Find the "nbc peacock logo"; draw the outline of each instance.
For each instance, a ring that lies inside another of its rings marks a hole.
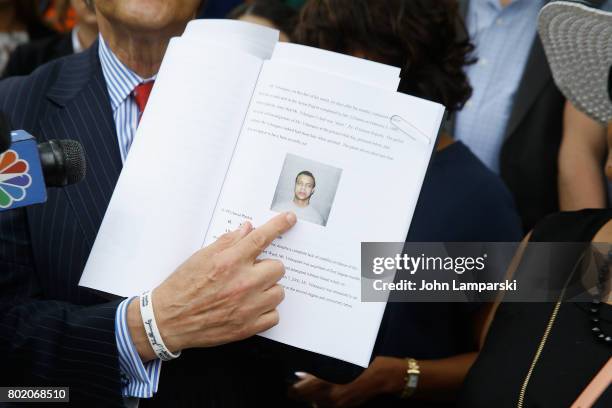
[[[32,177],[28,174],[29,166],[27,162],[19,158],[19,155],[13,150],[9,150],[0,155],[0,209],[5,209],[13,205],[14,202],[21,201],[26,198],[26,189],[31,185]]]

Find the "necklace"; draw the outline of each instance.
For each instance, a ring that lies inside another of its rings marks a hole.
[[[609,265],[612,261],[612,251],[609,251],[607,260],[599,270],[598,274],[597,295],[593,299],[589,311],[591,315],[590,321],[591,323],[591,331],[596,340],[608,345],[612,345],[612,336],[604,332],[601,328],[601,320],[600,316],[602,300],[605,287],[605,278],[609,270]]]
[[[559,298],[554,307],[543,335],[526,376],[521,386],[517,403],[517,408],[523,408],[524,401],[528,385],[531,377],[544,348],[555,322],[564,298],[567,286],[585,255],[584,253],[575,265],[562,290]],[[602,341],[607,344],[612,344],[611,336],[604,334],[600,326],[600,312],[603,294],[605,287],[605,277],[607,274],[609,266],[612,262],[612,250],[609,250],[606,263],[599,269],[598,276],[598,286],[597,284],[598,297],[593,299],[590,309],[592,326],[591,331],[598,341]]]
[[[540,357],[553,326],[562,303],[562,299],[564,295],[565,289],[564,287],[560,297],[560,300],[556,303],[540,343],[538,346],[537,350],[520,390],[518,399],[517,404],[517,408],[522,408],[528,384],[537,363]]]

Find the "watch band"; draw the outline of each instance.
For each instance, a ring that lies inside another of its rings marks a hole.
[[[420,367],[416,359],[410,358],[406,358],[407,367],[405,379],[405,384],[401,396],[402,399],[406,399],[412,396],[415,392],[417,388],[420,374]]]

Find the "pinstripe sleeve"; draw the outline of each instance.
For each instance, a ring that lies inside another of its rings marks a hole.
[[[120,370],[121,370],[122,393],[126,397],[151,398],[155,392],[157,392],[161,367],[161,360],[157,359],[144,364],[139,356],[130,336],[127,324],[127,308],[129,304],[134,298],[130,298],[123,301],[117,309],[116,316],[116,330],[115,332],[119,355]]]
[[[34,268],[24,209],[0,212],[0,346],[3,356],[0,372],[0,383],[4,385],[37,386],[69,386],[71,406],[82,406],[91,401],[98,401],[106,407],[123,406],[120,378],[120,370],[117,346],[115,340],[115,317],[119,301],[90,305],[80,305],[58,300],[44,299],[44,293]]]

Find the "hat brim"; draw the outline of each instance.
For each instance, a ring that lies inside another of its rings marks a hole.
[[[559,1],[550,3],[543,8],[539,17],[538,29],[555,82],[561,91],[574,106],[599,122],[606,124],[612,120],[612,104],[608,91],[608,81],[612,64],[612,13],[605,12],[576,3]]]

